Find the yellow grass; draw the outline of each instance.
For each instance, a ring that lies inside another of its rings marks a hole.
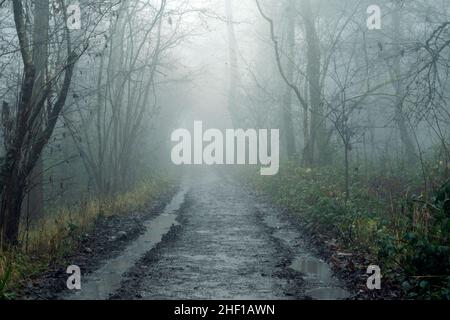
[[[90,230],[99,216],[111,216],[141,209],[174,186],[167,180],[158,179],[141,184],[132,191],[120,194],[114,197],[106,199],[93,199],[82,203],[77,207],[68,208],[66,207],[56,208],[47,213],[44,217],[27,232],[25,227],[21,226],[20,238],[22,246],[5,252],[0,252],[0,299],[12,297],[10,291],[17,289],[24,280],[30,278],[47,267],[50,262],[62,257],[66,253],[73,249],[77,236]]]

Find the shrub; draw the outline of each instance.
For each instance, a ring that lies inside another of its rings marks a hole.
[[[401,285],[407,297],[425,299],[449,298],[449,242],[450,182],[446,183],[432,194],[425,196],[420,188],[420,179],[411,174],[407,182],[400,173],[396,176],[373,171],[364,176],[353,175],[350,187],[350,197],[345,197],[343,172],[331,167],[323,168],[304,168],[292,163],[282,165],[278,175],[270,178],[253,175],[247,175],[252,183],[261,191],[271,195],[276,201],[293,212],[298,213],[313,231],[338,240],[341,249],[367,254],[374,260],[383,264],[384,276]],[[419,190],[418,195],[414,196],[411,190]],[[423,199],[433,199],[430,203]]]

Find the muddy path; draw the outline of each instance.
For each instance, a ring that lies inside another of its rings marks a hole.
[[[330,267],[312,254],[297,228],[284,218],[284,214],[250,191],[231,179],[209,171],[199,179],[191,180],[182,209],[178,212],[177,223],[155,248],[147,253],[126,275],[119,290],[111,297],[117,299],[312,299],[341,299],[351,296],[332,274]]]
[[[251,299],[341,299],[350,297],[350,293],[344,289],[344,285],[333,274],[329,266],[315,255],[297,226],[291,223],[281,211],[228,176],[212,171],[207,171],[186,178],[179,191],[159,214],[144,222],[144,231],[116,256],[105,260],[98,269],[83,277],[81,290],[74,292],[62,291],[57,298],[64,299]]]

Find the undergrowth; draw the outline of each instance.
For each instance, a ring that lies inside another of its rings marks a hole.
[[[157,178],[147,179],[132,190],[115,196],[101,199],[96,198],[84,201],[77,206],[54,208],[50,210],[35,224],[27,230],[24,222],[21,226],[19,246],[8,250],[0,251],[0,299],[14,299],[17,292],[26,282],[47,269],[49,264],[63,258],[68,253],[74,249],[81,234],[89,232],[99,217],[123,214],[136,210],[142,209],[150,203],[169,191],[173,186],[171,179]]]
[[[341,250],[361,253],[368,256],[380,266],[384,277],[398,284],[406,298],[423,299],[450,299],[449,235],[450,199],[450,182],[433,182],[434,188],[425,193],[421,184],[420,176],[409,173],[404,175],[373,171],[361,174],[356,171],[352,174],[349,196],[345,194],[344,174],[335,168],[303,168],[296,164],[291,163],[282,165],[278,176],[266,177],[255,174],[247,174],[253,185],[263,192],[270,195],[279,203],[290,211],[299,214],[311,230],[337,241]],[[404,176],[410,177],[407,181]]]

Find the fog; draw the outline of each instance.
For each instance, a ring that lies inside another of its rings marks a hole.
[[[347,213],[363,212],[375,215],[355,218],[353,216],[341,224],[353,229],[360,224],[377,224],[381,231],[381,222],[408,213],[403,201],[418,201],[429,205],[417,210],[440,210],[448,215],[447,185],[450,167],[450,6],[447,0],[81,0],[77,2],[55,0],[0,0],[0,102],[2,103],[0,141],[0,246],[29,246],[29,233],[47,223],[48,217],[63,217],[62,212],[72,219],[72,210],[83,210],[96,203],[95,216],[111,203],[121,202],[120,208],[134,208],[148,197],[151,187],[166,193],[162,185],[178,185],[185,175],[197,169],[228,170],[229,178],[259,191],[287,192],[275,195],[284,206],[307,206],[301,201],[314,198],[316,202],[307,204],[312,212],[321,202],[313,196],[319,194]],[[413,214],[411,225],[391,234],[415,233],[417,220]],[[197,141],[193,123],[201,123],[204,128]],[[272,168],[268,177],[260,178],[259,168]],[[300,196],[317,189],[310,198]],[[438,218],[432,219],[434,226],[441,225]],[[394,212],[387,218],[381,212]],[[433,230],[424,231],[425,236],[433,233]],[[199,170],[198,181],[203,181]]]
[[[36,154],[25,155],[27,165],[23,180],[28,181],[36,165],[42,168],[48,199],[62,197],[67,192],[77,200],[87,186],[101,193],[116,193],[123,186],[132,186],[144,172],[151,173],[161,167],[176,169],[168,158],[173,144],[169,134],[178,128],[192,129],[194,120],[202,121],[206,128],[280,129],[280,150],[283,161],[293,161],[308,167],[330,165],[341,167],[345,157],[347,167],[363,166],[368,163],[378,166],[415,166],[437,155],[444,171],[448,172],[448,49],[446,40],[449,9],[444,1],[380,2],[373,13],[368,1],[194,1],[102,2],[81,1],[77,11],[66,7],[68,28],[64,29],[62,10],[52,2],[47,13],[32,2],[22,3],[23,16],[12,16],[13,6],[3,3],[1,10],[2,17],[1,94],[6,112],[18,120],[11,119],[13,126],[20,122],[19,99],[27,94],[19,90],[26,50],[20,50],[16,29],[21,18],[32,21],[22,26],[31,33],[19,44],[32,43],[34,48],[25,47],[34,58],[34,67],[41,76],[46,69],[47,75],[38,83],[47,93],[34,89],[29,109],[43,115],[51,111],[60,95],[65,107],[55,111],[55,123],[40,116],[33,118],[29,130],[49,130],[41,142],[28,140],[19,148],[37,150]],[[65,93],[58,95],[67,73],[67,58],[71,53],[76,59]],[[3,132],[5,142],[13,134],[5,117]],[[66,170],[73,167],[87,174],[65,175]],[[48,37],[38,38],[38,28],[50,30]],[[39,14],[55,18],[39,24]],[[49,101],[47,105],[34,107],[39,98]],[[7,155],[8,145],[4,143],[3,154]],[[36,135],[25,131],[19,136]],[[43,54],[49,58],[39,60]]]

